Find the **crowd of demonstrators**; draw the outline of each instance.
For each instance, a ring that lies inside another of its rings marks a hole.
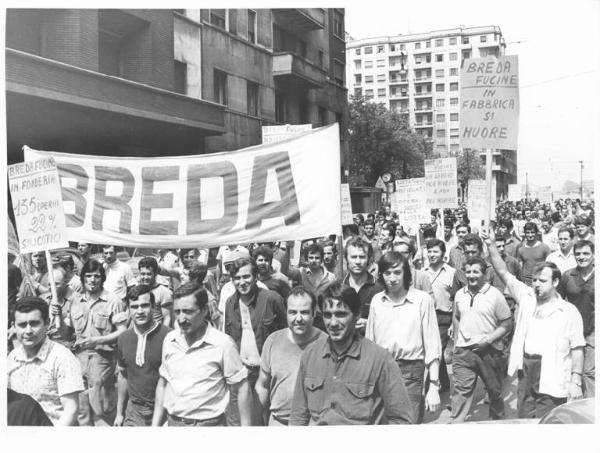
[[[131,265],[120,259],[122,248],[107,244],[77,243],[78,258],[56,251],[48,264],[45,253],[35,253],[8,267],[9,333],[8,384],[14,424],[141,426],[215,426],[422,423],[425,411],[440,413],[442,394],[450,396],[448,420],[453,423],[467,422],[478,378],[486,385],[490,419],[506,418],[503,395],[508,375],[518,375],[518,417],[539,417],[566,400],[595,395],[594,205],[565,199],[552,204],[524,200],[498,203],[492,229],[471,221],[463,204],[456,209],[433,210],[430,223],[403,226],[388,206],[374,213],[354,214],[354,224],[342,226],[342,235],[275,243],[230,244],[217,248],[158,249]]]

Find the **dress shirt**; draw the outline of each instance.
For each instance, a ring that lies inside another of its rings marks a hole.
[[[323,274],[321,278],[318,282],[314,283],[308,278],[313,274],[309,268],[303,269],[301,270],[302,281],[301,285],[308,291],[312,293],[317,297],[328,285],[337,280],[334,274],[326,269],[324,266],[322,266]]]
[[[453,307],[452,299],[451,297],[453,280],[456,270],[452,267],[445,263],[436,271],[429,266],[423,270],[428,277],[430,281],[434,295],[435,306],[436,310],[443,311],[447,313],[452,313]]]
[[[571,269],[576,267],[576,262],[574,256],[573,249],[572,246],[567,255],[564,255],[560,249],[550,253],[546,259],[546,261],[554,263],[558,267],[562,274]]]

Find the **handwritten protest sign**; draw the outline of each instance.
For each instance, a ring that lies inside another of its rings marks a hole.
[[[515,202],[520,201],[523,197],[522,190],[522,186],[518,184],[509,184],[508,187],[508,200],[511,201]]]
[[[431,159],[425,160],[426,205],[430,208],[453,208],[458,207],[457,195],[458,191],[457,182],[457,169],[456,158],[452,157],[451,158]]]
[[[275,143],[292,137],[301,133],[306,132],[312,130],[312,124],[303,124],[297,125],[285,124],[287,125],[271,126],[262,126],[262,134],[263,144]]]
[[[422,223],[426,223],[430,222],[430,210],[427,208],[426,201],[425,178],[411,178],[413,179],[396,180],[396,191],[392,194],[391,201],[391,211],[398,213],[399,223],[404,226],[411,226],[415,227]]]
[[[52,157],[48,157],[8,166],[9,185],[17,229],[19,236],[19,248],[21,254],[55,249],[68,246],[67,232],[56,163]]]
[[[486,219],[486,211],[490,204],[486,202],[487,191],[486,190],[486,180],[468,180],[468,200],[467,207],[470,219]]]
[[[519,107],[518,56],[512,56],[492,57],[464,60],[462,65],[460,83],[461,88],[460,129],[461,146],[465,148],[495,148],[517,150]]]
[[[349,186],[349,184],[345,183],[340,185],[341,192],[340,197],[341,195],[341,215],[342,225],[348,225],[353,223],[351,200]]]

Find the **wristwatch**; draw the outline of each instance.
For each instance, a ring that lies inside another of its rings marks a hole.
[[[430,384],[432,384],[439,388],[440,387],[440,383],[439,379],[437,380],[430,380]]]

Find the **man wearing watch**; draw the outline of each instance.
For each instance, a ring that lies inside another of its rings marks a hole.
[[[515,331],[509,357],[508,375],[518,372],[517,406],[519,418],[540,418],[553,408],[568,401],[582,397],[582,377],[584,357],[583,349],[586,344],[583,334],[583,323],[581,315],[575,306],[563,300],[557,290],[560,278],[560,271],[554,263],[547,262],[537,263],[532,270],[532,287],[519,281],[508,271],[495,246],[493,232],[482,234],[490,253],[490,260],[497,274],[506,283],[506,288],[518,305]]]

